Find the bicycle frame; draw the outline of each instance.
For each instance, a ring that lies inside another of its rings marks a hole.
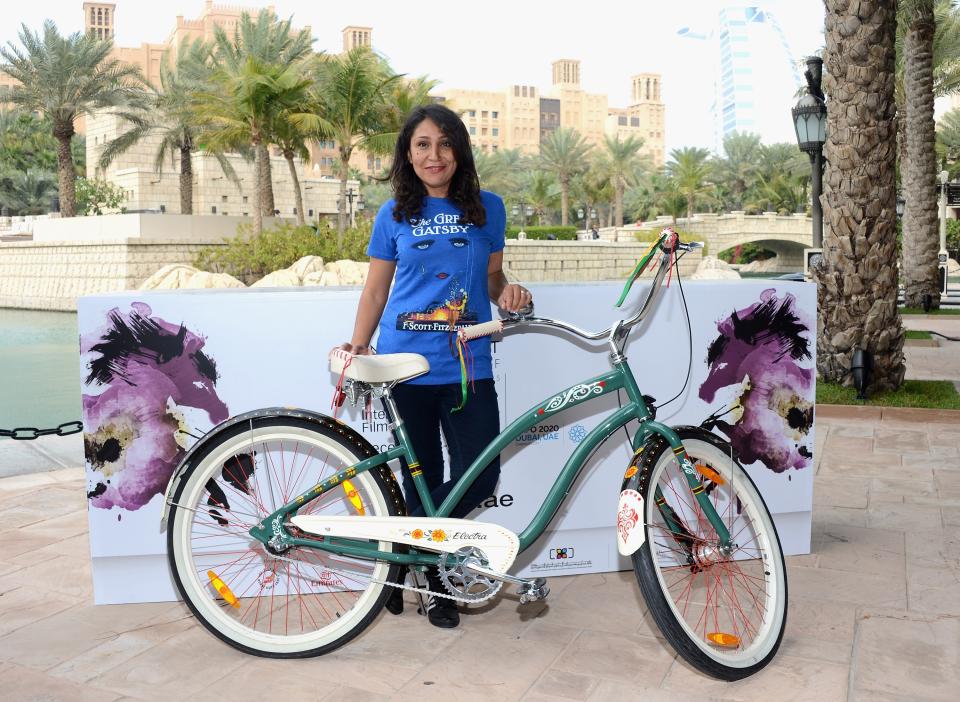
[[[355,557],[377,559],[409,565],[431,565],[437,561],[434,553],[387,553],[368,542],[337,538],[307,539],[290,535],[284,527],[286,517],[347,479],[401,457],[406,461],[427,517],[447,517],[488,464],[519,436],[543,421],[567,409],[621,389],[626,392],[629,402],[605,418],[589,433],[568,458],[535,516],[519,535],[520,551],[524,551],[543,533],[556,514],[583,466],[593,450],[617,430],[634,419],[641,423],[633,441],[633,448],[637,449],[654,433],[662,436],[670,445],[705,515],[725,543],[730,540],[728,530],[701,488],[702,484],[677,435],[671,428],[655,420],[642,395],[626,359],[621,356],[614,360],[611,371],[574,385],[528,409],[503,430],[472,463],[439,507],[435,506],[402,422],[393,423],[397,446],[340,471],[275,511],[249,532],[265,544],[306,547]]]

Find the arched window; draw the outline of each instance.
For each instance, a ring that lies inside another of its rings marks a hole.
[[[104,13],[104,21],[105,25],[109,25],[110,21],[110,14],[109,16],[110,10],[105,8]]]
[[[102,27],[103,21],[102,9],[98,9],[97,12],[97,25]]]
[[[648,100],[650,99],[650,78],[646,79],[646,84],[645,99]]]
[[[96,22],[96,12],[95,8],[91,8],[90,13],[90,21],[91,25],[95,24]]]

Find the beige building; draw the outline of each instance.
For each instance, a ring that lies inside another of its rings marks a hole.
[[[502,91],[451,89],[436,97],[461,112],[474,144],[484,152],[515,148],[526,154],[538,154],[540,144],[549,132],[560,127],[573,127],[591,143],[600,145],[605,135],[640,136],[645,140],[643,150],[658,167],[664,163],[664,106],[660,98],[661,76],[644,72],[632,78],[631,104],[624,108],[611,108],[605,95],[588,93],[581,87],[580,60],[562,58],[552,63],[552,84],[545,93],[531,85],[511,85]],[[220,6],[205,0],[201,14],[195,20],[177,16],[175,26],[163,44],[143,43],[138,47],[114,47],[113,57],[140,67],[148,81],[158,86],[161,63],[174,55],[183,41],[196,39],[213,40],[216,26],[232,33],[245,12],[257,12],[257,7]],[[179,208],[179,199],[155,189],[176,175],[172,165],[169,173],[159,177],[152,171],[155,148],[145,147],[141,162],[132,162],[134,150],[125,159],[126,167],[112,167],[106,175],[119,177],[125,171],[123,188],[130,193],[129,209],[152,209],[162,205]],[[304,176],[322,183],[339,172],[339,146],[333,139],[312,143],[309,162],[301,165]],[[113,39],[117,22],[117,3],[83,2],[84,31],[93,36]],[[392,158],[356,151],[351,156],[350,168],[367,176],[380,176],[389,166]],[[342,29],[342,51],[373,46],[371,27],[352,25]],[[235,211],[246,202],[231,203],[229,193],[213,189],[210,204],[202,193],[195,205],[196,212],[210,212],[213,206],[227,204]],[[87,144],[88,152],[101,150],[108,132],[100,125],[97,132],[90,132]],[[273,171],[275,179],[288,177],[286,164],[280,158]],[[95,158],[88,158],[88,175],[93,175]],[[13,83],[9,77],[0,73],[0,85]],[[153,175],[133,178],[130,169]],[[326,209],[318,201],[312,209],[320,213]],[[87,129],[80,119],[76,130],[82,134]],[[213,186],[200,181],[199,191]]]
[[[658,168],[665,163],[664,108],[660,95],[661,76],[650,72],[632,76],[631,103],[627,108],[610,108],[606,95],[588,93],[581,88],[580,60],[560,59],[552,63],[552,85],[542,96],[534,86],[511,85],[504,92],[448,89],[439,98],[461,113],[474,144],[483,151],[497,151],[503,149],[517,149],[526,154],[538,154],[541,141],[552,131],[560,127],[576,129],[590,144],[601,145],[606,134],[624,139],[628,136],[642,137],[644,144],[641,152]]]
[[[123,120],[110,112],[100,112],[87,119],[86,157],[89,177],[95,175],[119,186],[124,192],[123,207],[128,211],[156,211],[180,214],[179,164],[170,163],[158,174],[153,166],[160,144],[160,136],[147,137],[119,157],[104,171],[94,168],[105,145],[127,128]],[[193,214],[248,216],[253,210],[255,199],[255,181],[253,163],[234,153],[226,157],[239,179],[239,186],[227,178],[216,158],[198,151],[192,158],[193,182]],[[299,178],[306,221],[336,216],[340,180],[318,174]],[[272,156],[271,161],[275,206],[282,217],[293,217],[297,215],[291,177],[287,163],[282,157]],[[359,182],[350,180],[347,188],[359,193]],[[306,164],[297,162],[301,173],[307,172]]]

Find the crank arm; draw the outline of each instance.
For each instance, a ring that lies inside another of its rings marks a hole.
[[[464,569],[475,573],[484,575],[497,580],[514,584],[521,586],[530,586],[535,584],[536,579],[526,579],[504,573],[501,573],[484,566],[469,564],[464,564]]]

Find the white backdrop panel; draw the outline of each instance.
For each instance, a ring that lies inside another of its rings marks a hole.
[[[297,406],[328,413],[335,378],[327,370],[326,353],[351,335],[359,289],[300,289],[296,290],[137,292],[82,298],[77,306],[82,344],[81,375],[85,382],[92,362],[104,354],[89,347],[105,336],[111,309],[127,315],[134,303],[146,303],[151,318],[180,327],[203,341],[202,352],[215,361],[218,376],[214,394],[231,415],[266,406]],[[691,318],[692,337],[689,341],[680,289],[674,283],[664,294],[654,314],[634,332],[626,349],[641,389],[663,403],[683,389],[692,349],[691,377],[682,395],[659,411],[658,418],[668,424],[697,424],[731,401],[740,388],[733,385],[721,389],[710,404],[698,398],[698,390],[708,375],[707,350],[718,335],[717,322],[758,302],[764,290],[775,289],[778,298],[793,294],[798,315],[805,320],[812,358],[798,364],[807,370],[814,367],[815,292],[812,285],[769,281],[689,282],[683,286]],[[595,453],[547,533],[517,560],[521,574],[540,574],[609,571],[630,566],[616,554],[614,524],[619,487],[631,454],[625,433],[620,430]],[[159,530],[162,494],[110,506],[110,488],[90,501],[90,533],[96,603],[107,603],[174,599],[172,584],[164,577],[165,537]],[[583,436],[618,405],[613,394],[563,412],[513,443],[505,452],[495,504],[473,515],[519,532],[529,523],[563,464]],[[565,388],[609,369],[607,346],[577,341],[557,330],[540,333],[510,333],[494,347],[494,369],[504,426],[520,413]],[[813,459],[806,467],[775,473],[759,462],[748,467],[778,522],[786,554],[809,552]],[[617,316],[632,312],[613,309],[620,285],[619,284],[532,285],[539,315],[563,319],[590,330],[608,327]],[[345,404],[340,416],[381,448],[393,444],[380,408],[375,406],[372,416]],[[96,396],[116,388],[117,379],[105,386],[84,382],[86,433],[103,432],[105,411]],[[211,429],[210,402],[175,408],[197,436]],[[88,488],[91,494],[103,489],[106,472],[119,469],[88,457]],[[813,426],[805,438],[812,450]],[[129,460],[122,470],[136,470]]]

